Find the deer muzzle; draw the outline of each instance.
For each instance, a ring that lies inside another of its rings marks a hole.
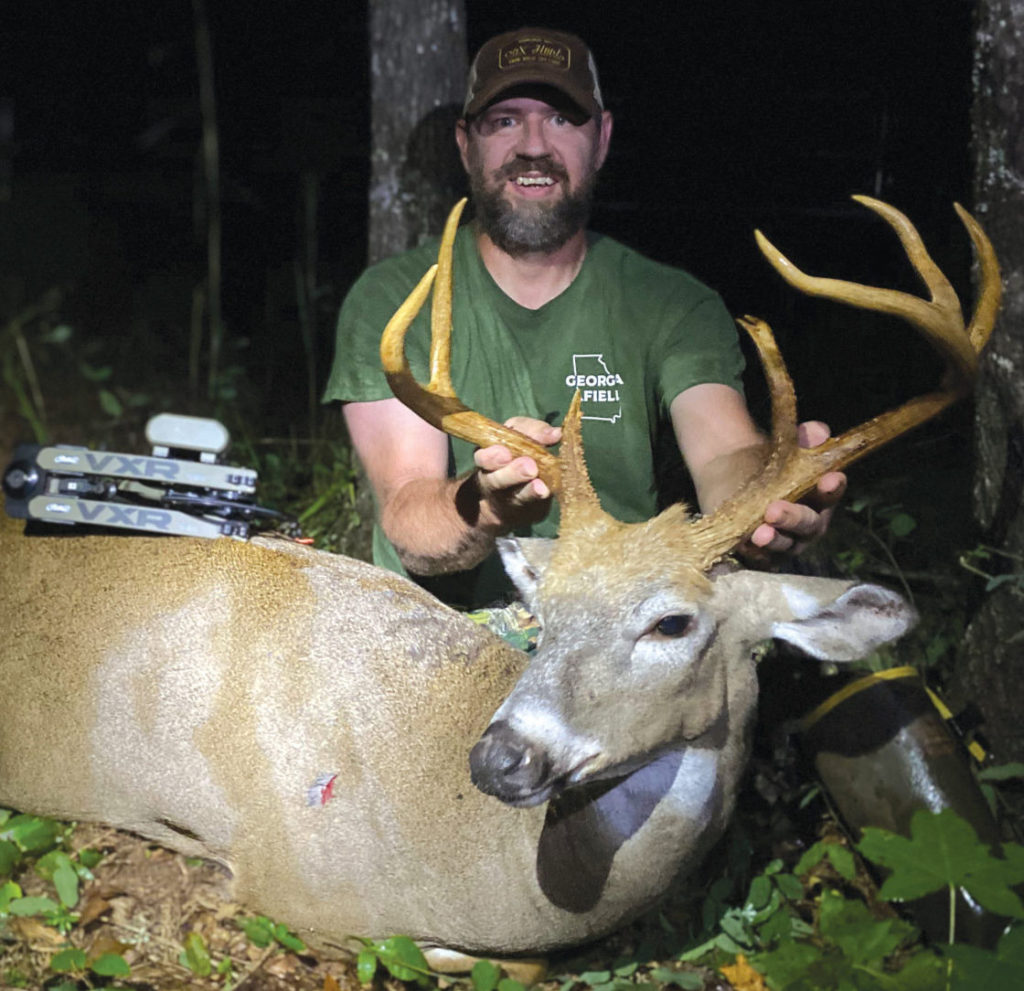
[[[545,750],[516,732],[509,723],[500,720],[491,724],[471,751],[469,760],[472,782],[481,791],[513,806],[529,806],[538,804],[550,796],[557,782],[552,775],[552,767]]]

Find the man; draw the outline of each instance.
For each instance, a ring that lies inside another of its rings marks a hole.
[[[550,446],[560,440],[559,423],[577,386],[582,390],[584,448],[592,481],[605,509],[623,521],[647,519],[656,509],[654,443],[660,422],[669,421],[704,513],[729,496],[761,462],[764,440],[748,414],[740,386],[742,364],[735,326],[717,295],[681,271],[655,264],[612,240],[585,231],[594,186],[612,137],[612,116],[603,106],[594,60],[581,39],[559,31],[529,28],[501,35],[484,44],[471,66],[464,112],[454,134],[470,183],[475,222],[460,229],[454,249],[453,382],[465,404]],[[488,604],[507,588],[493,549],[496,536],[511,532],[555,536],[558,513],[531,457],[515,458],[500,444],[479,450],[444,436],[389,395],[376,350],[382,327],[437,254],[436,242],[371,268],[353,288],[340,312],[336,359],[324,398],[342,400],[349,433],[374,489],[380,514],[373,544],[376,563],[416,575],[452,575],[449,585],[433,589],[447,600],[470,608]],[[749,543],[760,552],[792,550],[821,533],[846,481],[836,473],[823,478],[811,504],[773,503]],[[422,312],[409,334],[412,369],[424,381],[428,318]],[[824,424],[804,424],[802,443],[819,443],[829,435]]]

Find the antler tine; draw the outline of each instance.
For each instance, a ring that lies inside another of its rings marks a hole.
[[[522,434],[469,409],[459,399],[452,386],[450,372],[452,276],[452,253],[458,222],[466,202],[463,198],[453,208],[447,220],[439,250],[438,263],[431,267],[389,321],[381,337],[380,356],[387,380],[395,396],[425,420],[440,430],[479,446],[503,444],[516,456],[530,456],[536,461],[540,476],[555,494],[561,489],[561,471],[558,459],[544,447]],[[410,326],[420,311],[432,287],[434,291],[431,320],[430,381],[425,387],[412,374],[405,352],[405,337]]]
[[[767,259],[792,286],[809,295],[828,298],[851,305],[900,317],[915,325],[944,357],[951,371],[963,386],[968,387],[975,375],[977,356],[969,338],[963,334],[963,319],[958,298],[953,288],[929,255],[918,233],[907,217],[890,205],[870,197],[857,195],[852,198],[882,217],[897,233],[911,263],[931,295],[931,301],[896,290],[876,288],[842,280],[809,276],[798,268],[776,249],[760,231],[754,231],[757,242]]]
[[[804,292],[903,317],[919,329],[947,360],[947,373],[941,389],[913,399],[812,449],[798,447],[795,397],[789,376],[767,323],[750,317],[737,321],[749,332],[760,354],[772,400],[773,440],[764,468],[712,514],[695,522],[690,529],[695,551],[704,570],[759,526],[767,504],[778,499],[795,500],[810,492],[823,474],[846,466],[934,416],[970,390],[980,350],[989,337],[999,308],[1001,289],[998,265],[993,248],[978,224],[962,208],[956,207],[975,245],[982,274],[982,289],[970,328],[965,330],[956,294],[929,257],[915,229],[905,217],[889,205],[865,197],[855,197],[887,220],[895,228],[912,262],[932,295],[931,302],[904,293],[804,275],[758,233],[758,242],[767,258],[789,283]]]
[[[980,271],[981,290],[968,331],[968,336],[975,351],[980,354],[992,332],[1001,301],[1002,289],[1000,269],[993,245],[976,219],[958,203],[954,203],[954,208],[968,232],[973,244]]]

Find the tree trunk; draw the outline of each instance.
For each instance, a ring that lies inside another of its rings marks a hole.
[[[1020,688],[1024,674],[1024,128],[1024,0],[979,0],[974,57],[974,105],[972,111],[975,213],[991,238],[1001,262],[1005,295],[1001,315],[982,363],[977,395],[976,436],[975,515],[982,529],[984,544],[997,552],[983,564],[988,573],[1004,575],[1003,581],[986,594],[969,627],[958,673],[958,692],[975,701],[985,718],[988,737],[998,760],[1024,760],[1024,724],[1020,710]]]
[[[464,185],[454,140],[454,122],[460,114],[467,70],[465,0],[370,0],[371,106],[371,134],[372,150],[369,207],[369,259],[371,263],[414,246],[442,229],[443,220]]]

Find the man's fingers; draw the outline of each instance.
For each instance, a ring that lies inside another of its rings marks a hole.
[[[511,428],[525,435],[536,442],[543,445],[548,446],[558,443],[561,439],[563,429],[550,425],[545,421],[528,417],[517,416],[510,418],[504,422],[504,426]]]
[[[822,421],[806,421],[798,424],[798,446],[805,448],[810,448],[818,446],[831,437],[830,427]]]

